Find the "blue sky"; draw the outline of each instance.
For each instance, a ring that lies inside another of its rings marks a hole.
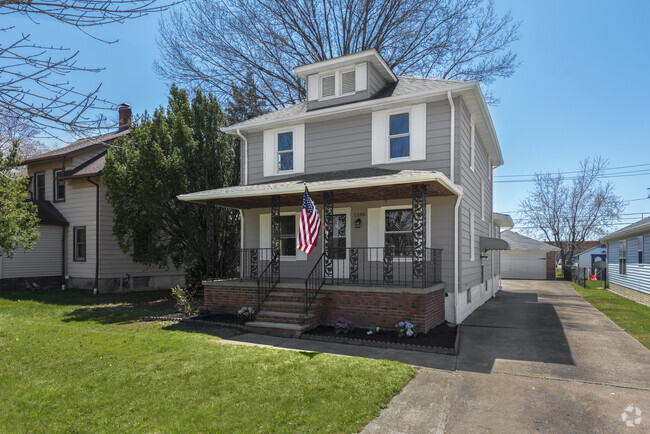
[[[548,171],[575,171],[583,158],[599,156],[609,159],[611,168],[650,163],[650,106],[650,87],[647,82],[650,72],[650,58],[647,54],[650,43],[650,2],[623,0],[615,3],[600,1],[550,1],[496,0],[497,12],[511,11],[516,20],[521,21],[522,39],[513,46],[523,64],[511,78],[499,81],[491,88],[501,101],[491,111],[504,156],[505,165],[496,171],[497,177]],[[102,97],[117,103],[128,102],[137,113],[166,104],[167,86],[153,72],[153,63],[159,53],[155,42],[159,15],[152,15],[126,24],[97,29],[94,35],[107,39],[119,39],[118,43],[110,45],[98,42],[74,29],[66,29],[57,24],[44,21],[36,25],[19,18],[11,18],[21,31],[31,32],[35,40],[48,40],[80,51],[79,64],[105,68],[102,72],[72,77],[79,90],[88,90],[103,82]],[[495,188],[495,211],[516,211],[531,183],[496,183]],[[618,194],[626,200],[645,198],[650,191],[650,173],[642,176],[612,178]],[[628,224],[650,214],[650,198],[629,203],[623,222]]]

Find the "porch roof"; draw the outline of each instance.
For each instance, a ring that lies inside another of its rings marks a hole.
[[[314,201],[323,204],[323,191],[335,191],[334,201],[338,203],[407,198],[411,198],[411,187],[414,183],[427,185],[427,196],[458,196],[462,194],[462,187],[455,185],[442,172],[413,170],[395,170],[375,168],[360,169],[312,174],[305,174],[264,183],[202,191],[178,196],[180,200],[203,203],[212,202],[218,206],[239,209],[270,207],[272,195],[280,195],[284,203],[301,204],[305,183]]]

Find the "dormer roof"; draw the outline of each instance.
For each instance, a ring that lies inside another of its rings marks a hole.
[[[368,62],[372,64],[383,79],[390,83],[397,82],[398,78],[393,72],[386,62],[375,48],[331,59],[321,61],[297,67],[293,70],[296,75],[304,80],[310,75],[357,64],[361,62]]]

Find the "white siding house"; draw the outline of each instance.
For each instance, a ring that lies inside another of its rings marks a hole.
[[[609,290],[644,304],[650,305],[650,218],[646,218],[608,235],[602,239],[607,245],[607,282]]]

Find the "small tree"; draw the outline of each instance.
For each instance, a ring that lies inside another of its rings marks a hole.
[[[593,160],[587,159],[581,162],[578,173],[569,178],[560,173],[535,174],[535,185],[528,197],[521,202],[520,209],[524,226],[529,227],[526,231],[532,235],[543,237],[547,242],[561,248],[560,254],[564,266],[570,261],[578,245],[589,239],[597,238],[607,233],[620,218],[625,206],[624,201],[614,193],[614,185],[610,182],[603,182],[601,179],[607,166],[607,161],[599,158]]]
[[[14,141],[8,150],[0,151],[0,256],[12,257],[16,249],[20,246],[27,250],[33,248],[39,237],[37,226],[39,221],[36,214],[37,210],[34,203],[27,201],[29,180],[27,176],[19,173],[18,168],[21,163],[18,141]]]
[[[226,110],[227,119],[229,125],[241,122],[259,116],[268,112],[263,101],[258,92],[254,80],[253,73],[249,70],[241,87],[237,86],[232,86],[232,96],[228,103]]]
[[[227,123],[216,98],[198,91],[190,101],[187,92],[172,86],[167,109],[158,108],[151,117],[147,115],[135,122],[129,137],[117,140],[107,154],[102,180],[107,187],[107,198],[114,211],[114,232],[122,249],[126,251],[132,249],[135,262],[163,267],[171,263],[185,270],[188,284],[198,286],[205,275],[208,244],[206,237],[208,221],[207,207],[178,200],[180,194],[235,185],[239,179],[239,168],[236,163],[237,150],[230,139],[219,130]],[[226,257],[239,246],[239,214],[233,211],[217,208],[214,218],[217,258]]]

